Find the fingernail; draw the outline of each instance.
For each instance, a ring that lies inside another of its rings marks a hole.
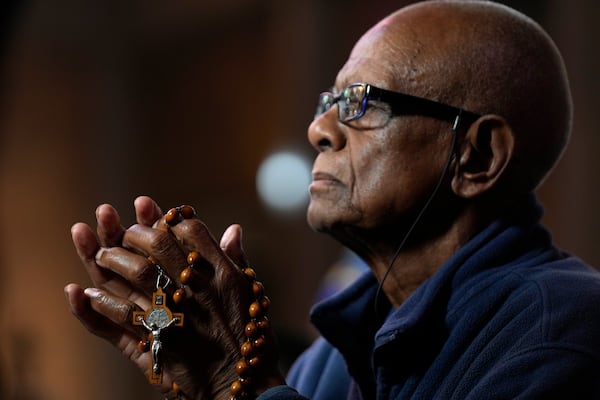
[[[102,247],[96,252],[95,256],[95,260],[96,264],[103,266],[100,264],[101,258],[105,250],[106,249]]]
[[[101,293],[99,289],[95,288],[86,288],[84,291],[84,293],[87,297],[92,298],[96,298],[100,297]]]

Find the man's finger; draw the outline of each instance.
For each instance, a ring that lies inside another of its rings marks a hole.
[[[136,219],[137,223],[143,225],[147,226],[151,226],[163,216],[162,211],[156,202],[147,196],[140,196],[135,199],[134,204],[136,215]]]
[[[220,241],[220,247],[231,260],[241,268],[244,268],[248,266],[248,262],[244,253],[242,243],[242,230],[241,226],[237,224],[233,224],[226,229]]]
[[[104,316],[97,312],[92,306],[90,297],[85,294],[83,289],[78,284],[69,284],[64,289],[65,295],[71,311],[88,331],[97,336],[102,338],[115,345],[118,344],[123,333],[123,329],[109,320]]]
[[[99,267],[98,266],[95,261],[95,256],[100,248],[100,245],[95,235],[90,227],[83,223],[77,223],[72,226],[71,231],[72,240],[76,250],[87,272],[95,286],[100,286],[113,277],[113,273]]]
[[[120,245],[125,230],[121,225],[121,221],[118,213],[115,208],[107,204],[103,204],[96,209],[97,229],[98,239],[101,246],[106,247],[111,247]]]

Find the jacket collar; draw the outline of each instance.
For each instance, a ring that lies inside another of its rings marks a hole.
[[[351,370],[353,361],[368,368],[374,348],[381,348],[402,336],[408,339],[412,337],[422,339],[422,335],[437,335],[435,326],[444,322],[444,315],[450,301],[450,295],[460,286],[464,285],[469,279],[483,270],[499,266],[510,260],[517,262],[525,256],[522,249],[531,248],[532,241],[539,242],[539,246],[547,246],[551,241],[549,233],[537,223],[544,212],[532,193],[477,235],[455,254],[430,278],[423,284],[397,309],[392,309],[384,295],[376,313],[374,302],[378,284],[374,276],[369,271],[348,288],[315,306],[311,312],[311,320],[321,333],[323,337],[339,349],[346,359]],[[431,336],[430,340],[417,340],[431,344],[437,339]],[[407,346],[416,341],[410,340],[403,341]],[[382,314],[385,318],[378,318]]]

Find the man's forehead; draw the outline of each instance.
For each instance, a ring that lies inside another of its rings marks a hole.
[[[356,82],[364,82],[392,90],[402,90],[410,86],[422,69],[415,64],[417,55],[422,53],[419,42],[411,39],[402,38],[397,32],[390,31],[385,24],[379,24],[368,32],[357,42],[344,66],[339,71],[336,81],[336,87],[340,88]]]
[[[340,89],[346,87],[351,84],[359,82],[363,82],[372,84],[376,86],[387,87],[394,81],[394,76],[389,67],[389,63],[382,62],[378,59],[370,56],[362,56],[358,53],[350,57],[338,73],[335,84],[336,88]]]

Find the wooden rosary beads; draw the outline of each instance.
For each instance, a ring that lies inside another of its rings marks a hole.
[[[186,285],[189,281],[191,279],[192,273],[197,264],[200,259],[200,254],[194,251],[190,251],[192,252],[188,253],[187,260],[188,265],[180,274],[180,281],[182,285]],[[181,302],[185,297],[185,290],[182,286],[173,293],[173,301],[177,304]]]
[[[264,295],[264,288],[261,282],[257,281],[255,272],[251,267],[243,268],[243,272],[251,283],[253,293],[255,300],[251,304],[248,309],[250,320],[246,325],[244,332],[247,340],[241,345],[240,351],[242,358],[237,362],[235,367],[238,378],[232,384],[230,388],[231,400],[239,400],[253,398],[252,389],[252,374],[254,370],[262,365],[267,343],[266,337],[270,329],[270,324],[267,318],[266,313],[270,306],[270,301],[268,297]]]
[[[196,213],[193,207],[188,205],[183,205],[170,209],[165,216],[165,223],[169,226],[173,226],[180,222],[183,219],[190,219],[196,216]]]
[[[241,270],[250,283],[254,300],[248,308],[249,321],[244,328],[245,341],[241,344],[240,351],[241,359],[235,364],[235,370],[238,377],[230,386],[231,400],[242,400],[254,398],[253,373],[263,364],[270,328],[270,324],[266,314],[270,306],[270,300],[264,293],[264,288],[261,282],[257,281],[255,272],[250,266]],[[149,331],[148,340],[140,342],[139,348],[144,351],[148,351],[152,342],[153,357],[149,375],[151,383],[162,383],[162,372],[159,359],[161,343],[158,337],[161,331],[173,325],[182,327],[184,317],[183,313],[172,313],[165,305],[166,299],[163,290],[171,280],[166,276],[159,265],[155,264],[159,271],[159,277],[157,281],[157,288],[153,296],[153,306],[145,312],[135,312],[133,324],[142,325]],[[173,293],[173,301],[178,305],[185,297],[184,285],[188,284],[196,267],[201,260],[200,254],[195,251],[190,251],[187,257],[187,267],[181,271],[179,278],[182,286]],[[176,225],[184,219],[191,219],[196,215],[195,210],[189,204],[170,209],[165,215],[166,230]],[[171,388],[179,399],[182,391],[174,381]],[[161,278],[166,278],[165,284],[161,284]],[[160,318],[153,316],[160,314]]]

